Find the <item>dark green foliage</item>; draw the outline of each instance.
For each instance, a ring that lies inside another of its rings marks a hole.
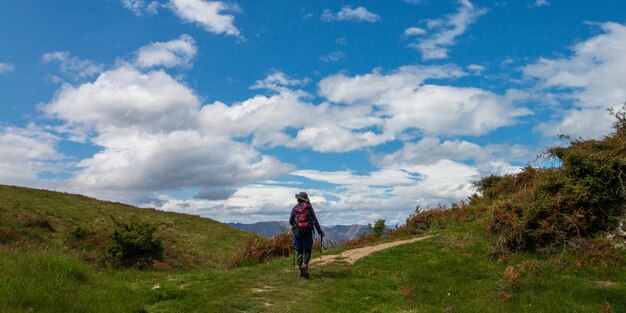
[[[384,219],[380,219],[376,221],[372,227],[372,224],[368,224],[368,228],[372,233],[374,236],[378,236],[379,237],[385,234],[387,227]]]
[[[497,238],[493,251],[497,255],[504,253],[522,251],[543,251],[570,243],[572,238],[590,237],[598,232],[612,229],[624,212],[626,172],[626,122],[623,111],[614,114],[618,120],[614,125],[615,132],[599,140],[573,139],[567,147],[553,147],[546,150],[544,156],[547,161],[552,160],[560,166],[541,170],[526,166],[518,175],[496,176],[489,176],[475,183],[478,190],[482,192],[484,200],[490,204],[493,214],[489,229]]]
[[[160,239],[155,236],[157,228],[150,224],[137,221],[138,220],[131,220],[127,223],[115,221],[115,228],[111,236],[112,241],[107,250],[110,255],[117,264],[126,267],[136,266],[139,267],[145,267],[153,265],[155,261],[162,261],[164,249]]]

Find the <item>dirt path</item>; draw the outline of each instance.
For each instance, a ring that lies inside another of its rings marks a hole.
[[[400,245],[423,240],[434,237],[431,235],[421,237],[404,240],[397,241],[359,248],[345,251],[337,255],[323,255],[321,264],[322,265],[337,261],[347,262],[348,264],[352,264],[358,260],[371,254],[379,251]],[[311,265],[319,263],[319,259],[317,258],[311,261]]]

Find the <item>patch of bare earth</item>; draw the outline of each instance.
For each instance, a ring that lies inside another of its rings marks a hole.
[[[401,245],[414,242],[424,240],[434,236],[430,235],[416,238],[391,242],[370,246],[354,249],[348,250],[336,255],[326,255],[322,257],[321,265],[324,265],[332,262],[339,261],[347,262],[349,264],[353,264],[358,260],[371,254],[382,250]],[[311,265],[319,263],[319,258],[311,261]]]
[[[254,292],[252,293],[257,293],[268,292],[277,290],[278,289],[272,286],[264,286],[260,288],[251,288],[250,291]]]

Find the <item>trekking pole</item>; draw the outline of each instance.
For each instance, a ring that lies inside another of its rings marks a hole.
[[[298,276],[297,259],[297,251],[294,246],[293,252],[294,258],[293,257],[294,263],[294,273]]]
[[[322,264],[323,248],[324,250],[323,242],[324,236],[320,236],[321,240],[320,241],[320,257],[318,269],[318,276],[320,280],[321,278],[321,272]]]

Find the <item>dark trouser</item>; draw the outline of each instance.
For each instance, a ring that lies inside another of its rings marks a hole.
[[[307,268],[311,257],[311,252],[313,244],[313,235],[312,231],[309,231],[299,234],[294,233],[294,245],[298,253],[297,260],[299,268]]]

